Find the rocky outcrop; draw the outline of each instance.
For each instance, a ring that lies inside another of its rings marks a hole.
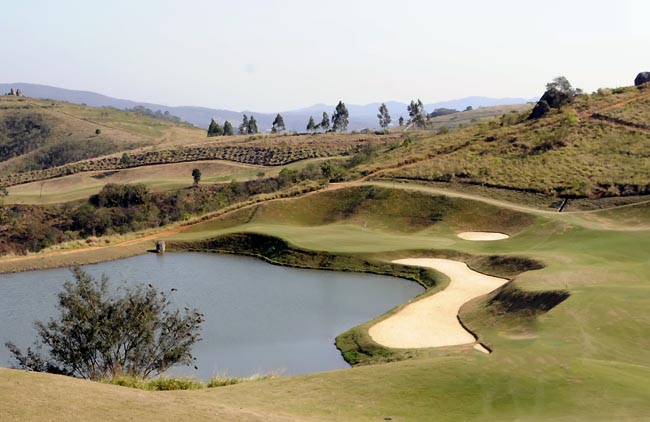
[[[635,86],[639,86],[648,83],[650,83],[650,72],[640,72],[635,79],[634,84],[635,82]]]

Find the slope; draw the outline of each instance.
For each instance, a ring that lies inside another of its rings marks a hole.
[[[188,126],[151,118],[135,113],[103,108],[96,108],[55,101],[39,100],[23,97],[1,96],[0,101],[0,174],[42,169],[108,154],[126,151],[154,145],[172,145],[205,139],[205,131]]]

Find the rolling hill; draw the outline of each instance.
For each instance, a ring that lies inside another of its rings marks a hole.
[[[0,93],[8,92],[12,88],[21,89],[26,96],[34,98],[59,100],[96,107],[113,107],[119,109],[130,109],[137,106],[141,106],[154,110],[166,111],[198,127],[206,128],[212,118],[222,123],[226,120],[230,121],[236,127],[242,118],[242,114],[254,115],[262,132],[270,131],[276,113],[262,113],[250,110],[238,111],[187,106],[169,106],[115,98],[92,92],[65,89],[43,85],[24,83],[0,83]],[[533,100],[520,98],[505,98],[497,99],[485,97],[468,97],[461,99],[426,104],[425,109],[430,112],[437,108],[450,108],[463,111],[468,105],[474,108],[497,106],[512,104],[523,104]],[[327,112],[330,118],[335,105],[318,104],[306,108],[295,110],[281,111],[288,131],[303,132],[311,115],[319,122],[323,112]],[[373,103],[365,105],[347,104],[350,115],[350,130],[359,130],[367,128],[374,129],[378,128],[376,114],[380,103]],[[402,114],[407,120],[408,114],[406,110],[407,104],[393,101],[388,101],[387,105],[395,123]]]

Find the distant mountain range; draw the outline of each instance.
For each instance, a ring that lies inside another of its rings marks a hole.
[[[21,89],[24,95],[28,97],[57,100],[97,107],[111,107],[123,109],[141,106],[154,110],[166,111],[198,127],[206,128],[212,118],[221,123],[228,119],[236,128],[244,115],[255,116],[260,131],[266,131],[270,129],[276,113],[260,113],[252,111],[243,111],[239,112],[227,110],[188,106],[171,106],[114,98],[93,92],[72,90],[43,85],[24,83],[1,83],[0,88],[0,93],[7,93],[12,88]],[[460,99],[425,104],[425,110],[429,113],[438,108],[449,108],[461,111],[470,106],[474,108],[526,103],[538,99],[473,97],[468,97]],[[280,112],[283,117],[287,130],[304,131],[310,116],[319,122],[323,112],[327,112],[331,118],[335,105],[317,104],[306,108]],[[366,128],[374,129],[378,127],[378,120],[376,116],[381,103],[373,103],[365,105],[346,104],[350,115],[349,122],[349,130],[358,130]],[[388,100],[386,104],[395,124],[401,115],[408,120],[407,104]]]

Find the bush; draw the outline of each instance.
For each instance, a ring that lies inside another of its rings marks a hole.
[[[112,378],[102,380],[103,383],[150,391],[161,391],[184,390],[195,390],[207,388],[205,384],[199,380],[188,378],[172,378],[162,377],[149,380],[131,376],[117,376]]]
[[[230,377],[226,374],[218,374],[213,376],[207,386],[210,388],[220,387],[238,384],[244,381],[243,379],[235,377]]]
[[[97,128],[95,131],[96,136],[97,135],[100,135],[101,133],[101,129]]]

